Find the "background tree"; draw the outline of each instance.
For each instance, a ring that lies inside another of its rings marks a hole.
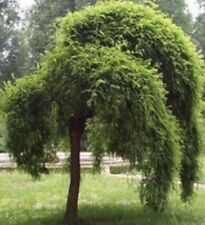
[[[204,29],[205,23],[205,1],[203,0],[198,0],[198,2],[201,8],[201,10],[199,14],[196,18],[194,25],[193,35],[197,45],[203,55],[205,56],[205,33]]]
[[[164,0],[157,0],[155,1],[159,4],[160,10],[165,13],[172,19],[174,23],[181,27],[187,33],[191,35],[192,33],[192,18],[190,13],[188,10],[187,3],[186,5],[185,0],[174,0],[170,1]]]
[[[78,13],[70,14],[63,19],[56,37],[55,47],[45,56],[40,68],[31,76],[17,80],[15,85],[8,85],[5,92],[4,108],[7,113],[8,145],[10,151],[18,165],[34,176],[39,176],[45,169],[50,149],[45,147],[50,143],[52,131],[51,126],[54,119],[65,137],[69,135],[71,147],[70,170],[71,177],[64,224],[77,225],[77,207],[80,179],[80,164],[79,160],[80,148],[80,141],[84,130],[88,128],[88,132],[93,132],[94,136],[93,140],[97,140],[99,132],[104,138],[104,151],[120,156],[127,159],[142,172],[143,179],[140,188],[140,198],[143,204],[157,210],[163,210],[167,203],[167,195],[173,182],[173,174],[180,166],[180,176],[182,183],[182,200],[188,200],[193,192],[193,185],[197,177],[197,158],[200,149],[199,131],[198,127],[200,116],[201,89],[203,72],[202,63],[193,46],[183,32],[162,15],[155,12],[150,8],[130,3],[107,2],[86,9]],[[101,141],[93,143],[92,147],[97,150]]]
[[[54,1],[56,0],[35,0],[34,3],[31,8],[27,14],[28,23],[28,27],[27,32],[29,45],[30,45],[32,61],[33,61],[34,65],[36,65],[39,60],[40,56],[45,52],[45,50],[49,48],[49,45],[52,46],[53,39],[55,27],[56,18],[59,17],[64,16],[68,11],[68,1],[66,0]]]
[[[27,56],[26,47],[24,40],[22,37],[22,35],[18,29],[19,18],[18,11],[18,6],[15,0],[4,0],[0,2],[0,85],[2,88],[3,81],[10,80],[15,76],[22,76],[26,71],[25,64],[25,60]]]
[[[13,80],[17,77],[23,76],[28,71],[27,69],[28,49],[25,41],[25,37],[24,33],[20,31],[20,21],[18,5],[16,0],[1,0],[0,3],[0,89],[2,89],[4,82],[9,80]],[[6,151],[5,141],[6,135],[6,131],[4,118],[1,111],[0,113],[0,151]]]
[[[203,0],[197,0],[197,1],[200,6],[201,7],[205,7],[205,1]]]
[[[144,4],[152,5],[153,3],[158,5],[158,9],[165,13],[167,15],[172,19],[174,23],[181,27],[182,27],[183,30],[190,35],[192,34],[193,24],[191,13],[189,11],[186,3],[185,0],[171,0],[173,1],[165,0],[134,0],[132,1]]]
[[[74,11],[79,9],[88,4],[89,4],[89,1],[84,1],[80,0],[76,1],[60,0],[61,1],[49,0],[35,0],[31,8],[27,14],[28,25],[27,28],[28,41],[30,46],[33,65],[37,66],[36,65],[39,61],[39,59],[46,49],[50,49],[53,45],[54,38],[55,32],[57,25],[57,18],[64,16],[70,11]]]
[[[205,24],[205,13],[201,13],[196,19],[194,29],[194,38],[196,41],[197,46],[198,44],[199,49],[204,56],[205,56],[205,32],[204,28]]]

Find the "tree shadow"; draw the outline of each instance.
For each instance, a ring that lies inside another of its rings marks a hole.
[[[17,220],[11,225],[62,225],[63,223],[63,215],[61,211],[51,212],[50,210],[50,213],[42,216],[36,217],[37,218],[30,216],[32,215],[28,215],[27,219],[23,221],[17,218]]]
[[[80,207],[80,211],[81,225],[151,225],[155,224],[160,225],[198,225],[205,224],[205,219],[203,214],[194,214],[193,210],[187,210],[187,207],[181,208],[167,208],[164,212],[158,213],[149,210],[139,206],[129,205],[102,205],[94,206],[88,205],[84,205]]]
[[[191,212],[185,208],[169,208],[165,211],[161,213],[155,213],[142,207],[133,204],[131,205],[112,205],[110,204],[96,205],[85,204],[80,206],[79,213],[79,225],[151,225],[155,224],[160,225],[198,225],[205,224],[205,219],[202,213],[194,215],[192,210]],[[26,219],[26,221],[17,221],[11,225],[63,225],[63,211],[58,209],[58,210],[49,211],[49,214],[45,214],[38,218],[34,218],[31,216]]]

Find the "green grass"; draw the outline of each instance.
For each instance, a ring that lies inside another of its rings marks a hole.
[[[200,156],[199,161],[199,181],[200,183],[204,183],[205,185],[205,155],[204,154]]]
[[[179,190],[173,191],[171,196],[169,205],[166,211],[162,213],[154,213],[144,209],[140,204],[136,190],[137,182],[126,179],[100,175],[95,176],[84,174],[82,178],[82,182],[79,205],[80,211],[80,219],[81,225],[168,225],[205,225],[205,216],[204,218],[205,206],[204,202],[205,196],[205,188],[198,189],[195,198],[191,203],[186,205],[181,202],[179,198]],[[61,225],[63,216],[66,199],[68,182],[67,175],[60,173],[54,173],[48,176],[43,176],[40,181],[34,181],[27,175],[17,172],[10,173],[6,172],[0,172],[0,225]]]

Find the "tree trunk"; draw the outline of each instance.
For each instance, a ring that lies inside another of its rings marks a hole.
[[[78,199],[80,183],[80,143],[81,137],[85,127],[85,120],[79,118],[74,120],[74,118],[70,121],[69,128],[70,142],[71,146],[70,161],[70,184],[67,201],[65,216],[65,225],[77,225],[78,223]]]

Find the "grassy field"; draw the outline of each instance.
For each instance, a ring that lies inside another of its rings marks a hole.
[[[140,205],[136,189],[137,183],[128,179],[118,178],[100,175],[93,176],[88,174],[82,176],[82,184],[79,204],[80,212],[80,224],[85,225],[171,225],[205,225],[205,218],[204,214],[205,210],[205,188],[198,188],[195,198],[191,203],[186,205],[181,202],[179,198],[179,194],[177,190],[173,191],[168,209],[165,212],[156,214],[146,210]],[[67,192],[67,188],[68,182],[67,175],[60,173],[52,174],[47,176],[43,176],[40,181],[32,181],[30,177],[24,174],[17,172],[7,173],[9,172],[0,172],[0,225],[61,225]]]
[[[200,182],[205,184],[205,155],[201,155],[203,156],[200,156],[199,161],[199,180]]]

